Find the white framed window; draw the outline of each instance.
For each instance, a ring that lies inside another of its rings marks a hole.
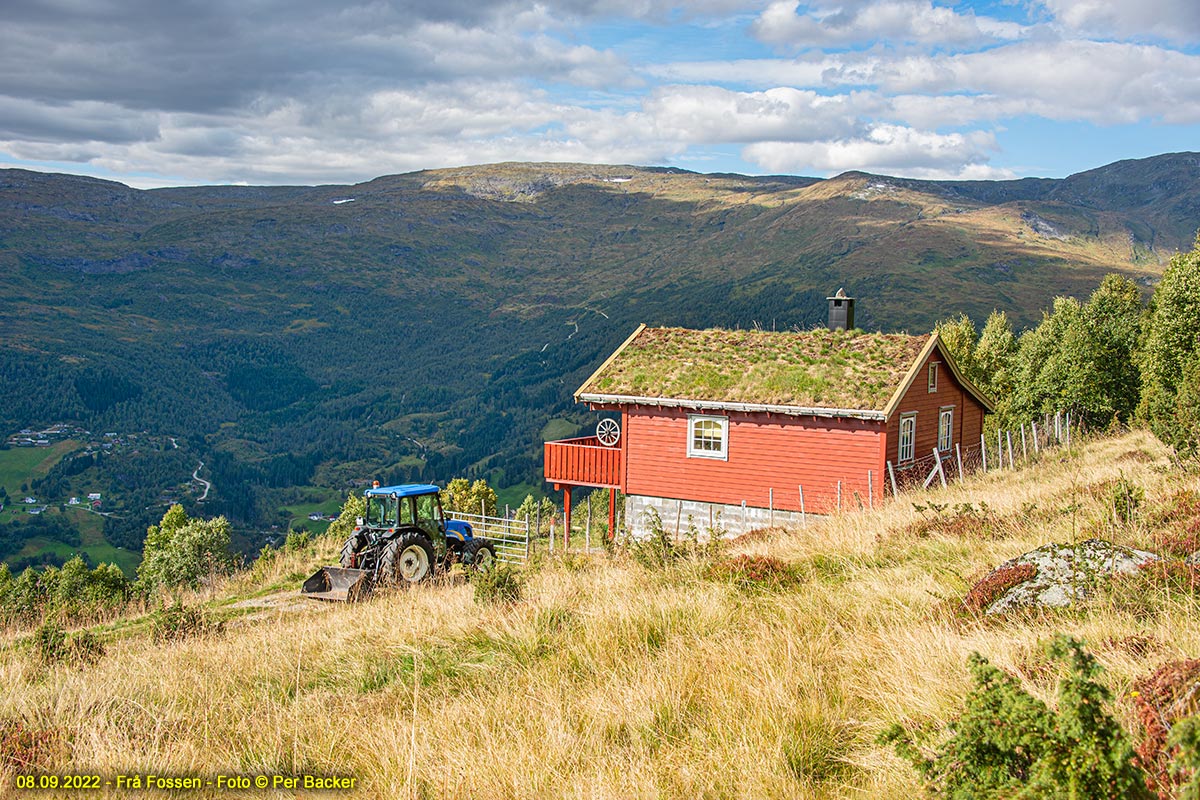
[[[914,459],[916,412],[912,412],[901,415],[899,425],[899,435],[898,462],[906,462]]]
[[[928,393],[936,393],[938,389],[938,380],[939,362],[933,362],[929,364],[928,371]]]
[[[953,407],[941,407],[939,415],[938,440],[938,447],[939,451],[949,451],[953,445]]]
[[[688,432],[688,445],[687,456],[692,457],[726,459],[728,440],[728,418],[708,415],[689,415]]]

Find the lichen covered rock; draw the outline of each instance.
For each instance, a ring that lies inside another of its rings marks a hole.
[[[1076,544],[1050,544],[1024,554],[1001,564],[975,586],[1004,585],[1009,581],[998,582],[996,576],[1030,573],[1027,564],[1035,570],[1030,576],[998,593],[983,609],[987,615],[1000,614],[1020,608],[1051,608],[1068,606],[1076,600],[1086,597],[1099,581],[1116,574],[1132,574],[1142,565],[1158,560],[1158,556],[1149,552],[1121,546],[1099,539],[1092,539]]]

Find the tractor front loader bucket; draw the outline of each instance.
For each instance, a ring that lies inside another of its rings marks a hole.
[[[323,567],[303,582],[301,594],[312,599],[332,601],[351,602],[365,598],[372,588],[372,572],[367,570],[333,567]]]

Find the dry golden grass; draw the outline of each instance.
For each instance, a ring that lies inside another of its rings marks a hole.
[[[381,594],[363,605],[264,606],[231,621],[222,635],[158,645],[138,626],[107,633],[107,655],[89,668],[40,668],[15,633],[0,654],[0,718],[55,733],[63,745],[40,756],[46,769],[79,773],[232,774],[354,775],[356,797],[589,798],[913,798],[921,794],[915,772],[874,740],[889,723],[940,725],[951,719],[968,687],[966,657],[974,650],[1021,676],[1043,698],[1052,698],[1056,674],[1037,646],[1058,631],[1083,637],[1103,664],[1123,719],[1131,720],[1128,685],[1164,661],[1200,653],[1200,619],[1187,601],[1167,601],[1150,617],[1136,617],[1107,604],[1019,619],[961,622],[935,612],[946,598],[960,598],[975,575],[1036,546],[1102,533],[1110,515],[1098,487],[1123,476],[1146,489],[1148,505],[1189,480],[1171,472],[1161,447],[1145,433],[1086,443],[1073,459],[1054,454],[1031,468],[972,478],[963,485],[911,498],[953,504],[986,502],[1006,524],[1001,538],[911,532],[919,514],[906,499],[871,513],[847,514],[801,530],[776,532],[735,546],[736,552],[773,555],[793,565],[803,580],[785,591],[752,591],[704,578],[704,564],[689,560],[652,572],[624,557],[596,555],[549,563],[530,577],[524,600],[511,606],[477,606],[470,585],[455,582]],[[329,556],[324,552],[286,558],[255,575],[235,578],[220,591],[245,596],[274,583],[296,586],[292,575]],[[1118,540],[1135,545],[1147,534],[1136,527],[1115,530]],[[10,788],[17,770],[5,762],[0,781]],[[254,791],[211,796],[292,796]],[[1150,636],[1152,648],[1127,645]]]

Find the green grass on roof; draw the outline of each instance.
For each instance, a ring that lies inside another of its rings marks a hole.
[[[774,332],[750,330],[647,328],[581,391],[586,393],[869,410],[882,410],[930,337],[820,329],[802,332]]]

